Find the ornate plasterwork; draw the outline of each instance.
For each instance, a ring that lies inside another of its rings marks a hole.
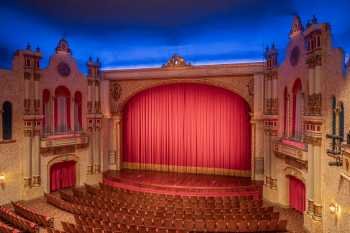
[[[265,115],[278,115],[278,98],[271,98],[269,99],[265,99]]]
[[[167,68],[184,67],[189,67],[192,65],[189,63],[187,63],[183,57],[176,54],[174,54],[168,61],[166,64],[162,65],[162,68]]]
[[[284,144],[282,142],[278,142],[274,145],[273,150],[274,154],[279,158],[285,160],[285,163],[295,168],[307,170],[308,166],[308,162],[306,157],[305,159],[304,151],[296,147]]]
[[[313,94],[308,96],[307,102],[308,100],[307,107],[307,114],[310,115],[321,115],[321,110],[322,98],[322,94],[320,93],[316,94],[316,93]]]
[[[309,136],[304,136],[304,143],[313,145],[314,146],[321,146],[322,140],[322,138],[315,137]]]
[[[122,88],[121,87],[118,82],[112,82],[110,90],[110,93],[112,97],[115,101],[118,101],[121,95]]]
[[[299,170],[293,167],[286,167],[284,170],[284,174],[287,176],[291,176],[295,177],[305,183],[306,180],[305,179],[303,172],[302,172]]]

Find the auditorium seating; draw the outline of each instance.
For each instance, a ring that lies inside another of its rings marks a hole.
[[[65,209],[74,214],[76,224],[66,223],[62,222],[64,231],[69,233],[86,232],[182,232],[285,232],[287,221],[279,219],[279,213],[273,211],[273,207],[264,207],[261,200],[255,200],[251,197],[185,197],[178,195],[154,194],[120,189],[101,184],[99,188],[85,184],[85,189],[72,189],[73,195],[66,192],[60,192],[60,197],[50,194],[46,195],[49,203],[53,203],[60,208]]]
[[[23,205],[22,203],[18,202],[14,203],[12,203],[13,207],[14,207],[15,213],[31,221],[36,223],[41,226],[51,228],[53,228],[54,220],[52,217],[45,216],[41,214],[38,213],[32,209]]]
[[[6,222],[16,227],[17,228],[22,230],[26,232],[37,233],[39,232],[39,227],[37,224],[30,221],[20,216],[15,213],[10,209],[5,207],[0,207],[0,219],[2,219]]]

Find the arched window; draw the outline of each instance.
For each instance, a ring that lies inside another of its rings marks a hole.
[[[287,87],[285,87],[284,92],[284,113],[283,124],[284,122],[283,134],[284,136],[288,136],[287,129],[288,131],[288,92]]]
[[[43,106],[43,127],[44,133],[46,133],[50,132],[51,128],[51,119],[50,96],[50,91],[46,89],[43,92],[42,100]]]
[[[332,114],[332,135],[336,135],[336,97],[334,96],[333,95],[331,100]]]
[[[2,118],[3,136],[3,140],[11,140],[12,138],[12,104],[8,101],[7,101],[3,103],[2,114]]]
[[[293,137],[300,139],[302,135],[302,97],[302,84],[300,79],[298,79],[294,82],[293,89],[293,118],[292,124],[293,122],[292,133]]]
[[[344,107],[343,102],[339,102],[339,123],[338,134],[340,138],[341,141],[343,141],[344,137]]]
[[[70,92],[67,87],[62,86],[60,86],[56,88],[55,93],[55,112],[54,117],[55,127],[55,131],[59,133],[61,132],[65,132],[69,131],[71,127],[70,122]]]
[[[82,128],[82,96],[81,92],[77,91],[75,94],[74,99],[74,123],[75,131],[80,131]]]

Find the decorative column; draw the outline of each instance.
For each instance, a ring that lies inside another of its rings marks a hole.
[[[314,197],[314,201],[313,205],[314,209],[314,214],[313,216],[314,220],[319,220],[319,222],[322,218],[322,209],[321,190],[322,181],[321,172],[321,150],[320,146],[315,146],[314,149]]]
[[[311,144],[308,144],[308,167],[307,186],[307,191],[306,189],[307,195],[307,214],[308,214],[312,216],[314,212],[313,203],[314,203],[313,199],[314,201],[314,153],[313,148],[315,147]]]
[[[23,165],[24,183],[24,187],[26,188],[30,188],[31,186],[32,181],[31,177],[32,177],[31,171],[32,157],[32,147],[31,149],[32,141],[32,135],[33,133],[29,126],[28,128],[26,125],[31,123],[29,122],[31,121],[24,121],[25,126],[24,133],[24,142],[23,147],[24,151],[23,156],[22,162],[23,160]]]
[[[109,156],[109,160],[110,166],[112,170],[120,170],[120,163],[121,147],[120,142],[121,144],[121,128],[120,123],[121,119],[120,115],[116,115],[112,117],[111,137],[110,146]]]
[[[40,130],[39,126],[40,120],[35,120],[34,122],[33,120],[34,126],[32,144],[32,186],[37,187],[41,185],[40,170]]]
[[[100,135],[101,125],[101,121],[100,119],[96,119],[95,121],[95,125],[94,150],[94,160],[93,158],[94,164],[94,172],[96,173],[100,173],[101,171],[101,164],[100,147],[101,149],[100,142],[101,141],[100,139],[101,133]]]
[[[94,144],[94,124],[93,119],[89,118],[88,121],[88,132],[90,136],[88,152],[87,167],[87,174],[89,175],[93,174],[93,162]]]

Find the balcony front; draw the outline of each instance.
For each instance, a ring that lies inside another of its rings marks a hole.
[[[284,159],[286,163],[297,168],[302,169],[307,169],[308,164],[307,151],[307,145],[299,141],[296,141],[288,139],[282,139],[280,140],[275,142],[273,149],[274,154],[279,158]]]
[[[89,141],[89,138],[87,134],[80,128],[76,128],[72,130],[67,127],[61,127],[53,130],[47,129],[43,129],[41,136],[40,147],[44,149],[47,148],[51,148],[67,146],[81,146],[83,147],[87,145]]]

